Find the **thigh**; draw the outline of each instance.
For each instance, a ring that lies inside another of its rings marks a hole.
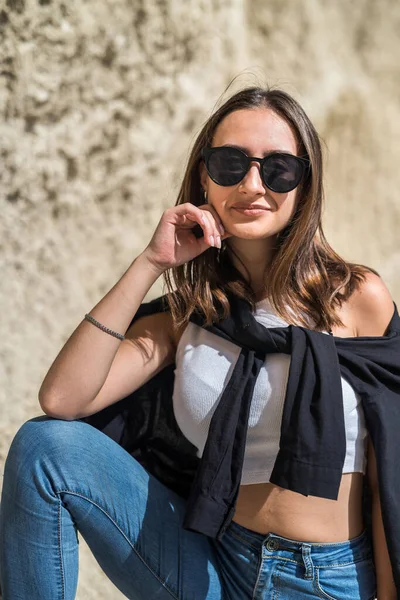
[[[182,524],[186,502],[151,475],[121,447],[100,431],[81,421],[65,421],[43,417],[28,421],[18,433],[13,443],[14,460],[17,446],[26,468],[28,458],[39,472],[29,474],[29,484],[33,492],[35,480],[46,477],[50,480],[51,488],[61,501],[65,519],[68,513],[85,539],[102,568],[122,592],[130,598],[167,598],[220,600],[222,594],[215,552],[208,538],[200,534],[184,530]],[[43,489],[50,488],[44,484]]]
[[[256,595],[256,587],[258,583],[260,568],[262,557],[262,545],[252,538],[250,530],[246,530],[251,536],[243,535],[244,529],[232,520],[220,542],[213,540],[221,569],[221,576],[226,597],[233,600],[250,600],[260,597]]]

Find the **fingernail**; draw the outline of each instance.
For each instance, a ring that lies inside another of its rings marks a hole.
[[[221,237],[219,236],[218,235],[216,239],[217,247],[220,248],[221,248]]]
[[[214,240],[214,236],[211,235],[210,237],[210,241],[212,246],[215,246]]]

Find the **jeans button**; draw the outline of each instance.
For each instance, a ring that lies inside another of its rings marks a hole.
[[[277,541],[273,539],[271,539],[267,541],[266,546],[269,551],[273,551],[278,549],[279,545]]]

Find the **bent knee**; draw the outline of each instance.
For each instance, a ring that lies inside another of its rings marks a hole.
[[[72,448],[77,448],[81,442],[88,443],[88,438],[91,432],[94,428],[87,424],[77,420],[75,421],[57,419],[44,415],[29,420],[24,423],[17,432],[11,444],[9,452],[9,456],[26,459],[30,457],[35,457],[38,455],[60,453],[66,452]]]

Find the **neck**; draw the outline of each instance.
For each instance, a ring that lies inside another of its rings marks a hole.
[[[276,249],[276,236],[272,236],[268,238],[255,240],[240,239],[236,237],[229,240],[229,245],[233,252],[231,255],[234,266],[238,269],[250,284],[258,300],[265,297],[268,278],[268,271],[274,256]]]

